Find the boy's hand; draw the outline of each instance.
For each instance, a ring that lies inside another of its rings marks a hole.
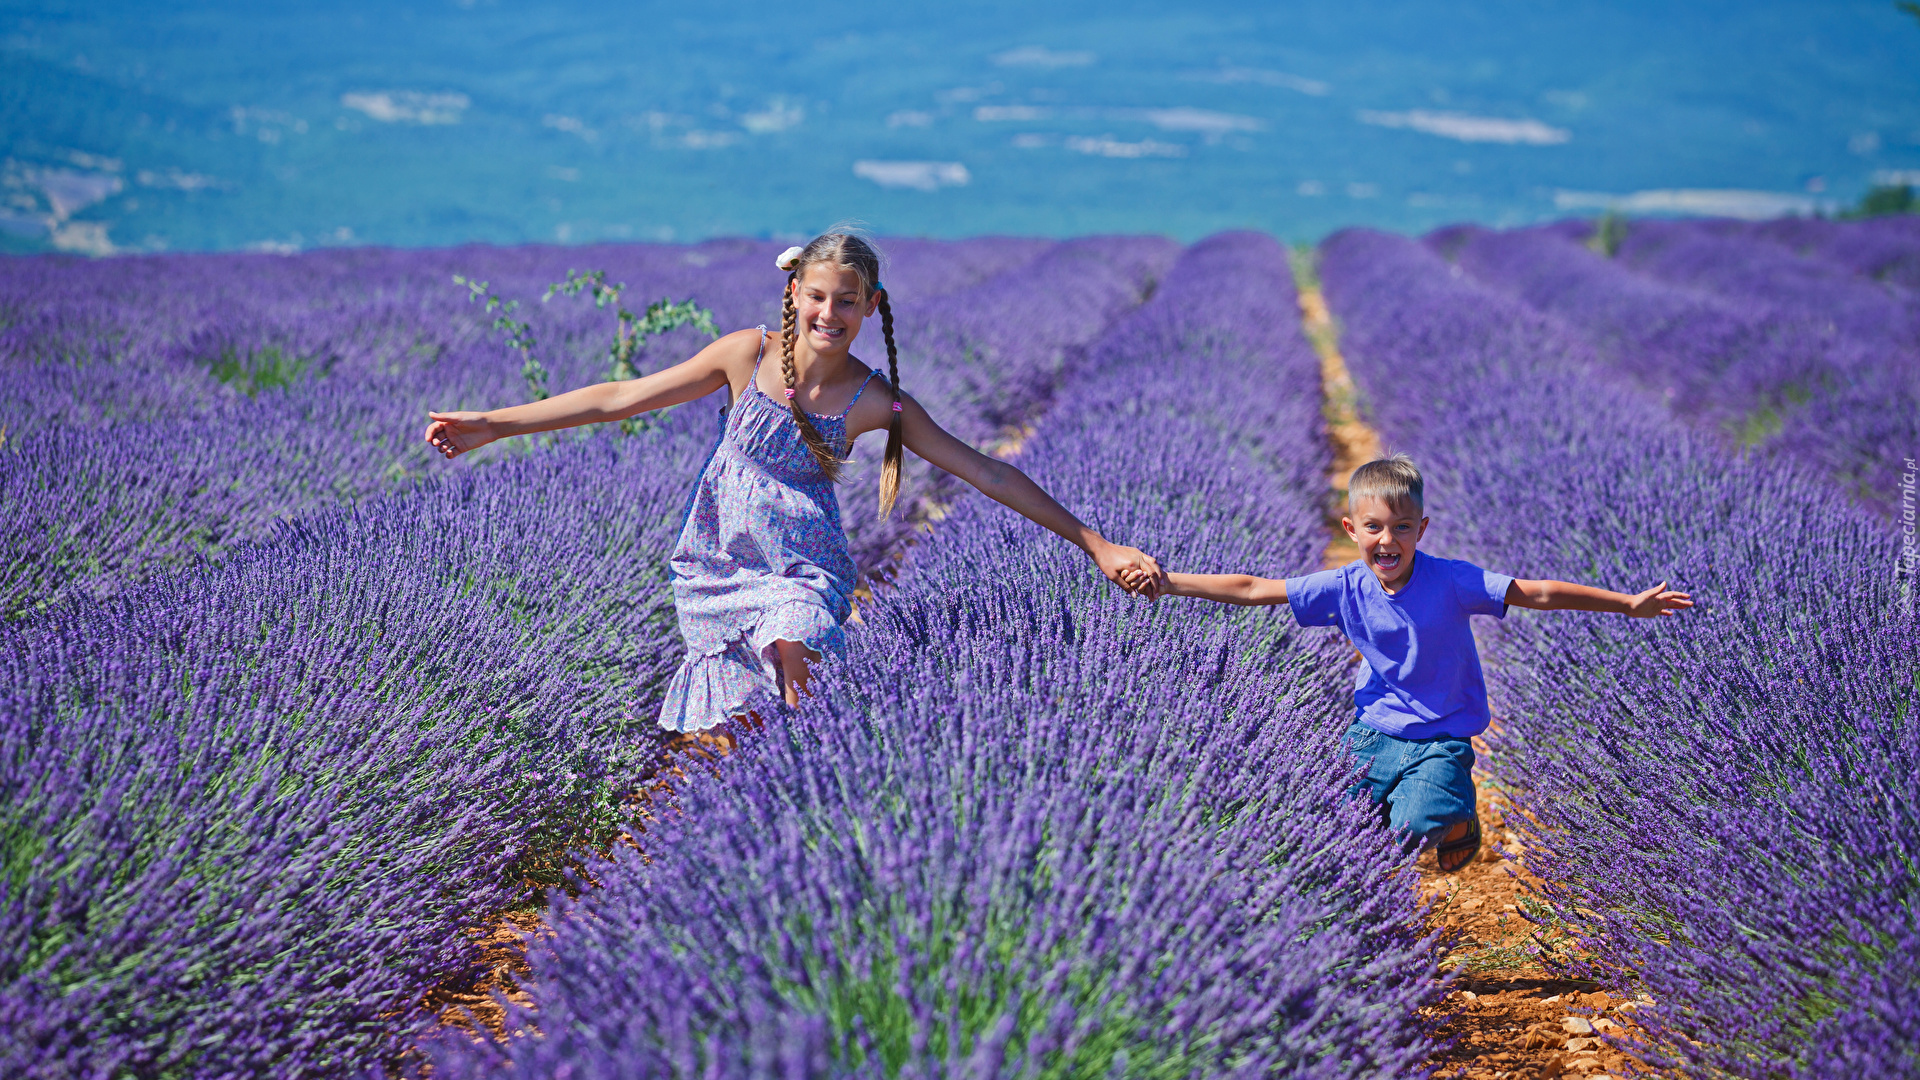
[[[1632,617],[1643,618],[1675,615],[1681,610],[1692,607],[1693,603],[1688,594],[1666,589],[1667,582],[1663,581],[1658,585],[1634,596],[1626,613]]]
[[[430,423],[425,432],[425,439],[439,452],[449,459],[478,448],[498,438],[484,412],[430,412]]]

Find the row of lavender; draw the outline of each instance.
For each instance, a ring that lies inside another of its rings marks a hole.
[[[109,595],[148,576],[268,535],[275,523],[318,508],[399,491],[428,473],[430,455],[417,437],[427,409],[488,408],[528,398],[522,365],[452,275],[485,278],[495,296],[521,300],[534,362],[546,368],[553,391],[608,378],[612,314],[575,299],[536,300],[571,267],[594,266],[629,284],[626,299],[687,298],[713,311],[721,327],[778,323],[780,278],[769,243],[724,241],[689,249],[648,247],[316,253],[296,259],[266,256],[162,257],[87,263],[25,258],[0,264],[0,436],[0,496],[13,511],[1,528],[0,618],[49,607],[71,593]],[[970,440],[986,443],[1043,406],[1063,356],[1126,306],[1171,258],[1171,244],[1144,239],[1052,243],[1020,240],[897,244],[890,285],[901,322],[904,382]],[[892,525],[876,519],[870,499],[853,499],[849,523],[862,559],[877,566],[899,541],[917,506]],[[989,318],[983,296],[1044,291],[1039,321]],[[648,343],[638,361],[642,371],[683,357],[701,342],[685,329]],[[480,463],[514,452],[505,446],[479,456]],[[921,484],[922,500],[944,494]]]
[[[1920,752],[1920,637],[1913,580],[1900,572],[1898,531],[1860,507],[1816,464],[1732,453],[1721,439],[1675,419],[1575,328],[1463,275],[1429,247],[1385,235],[1349,231],[1323,246],[1323,275],[1356,377],[1389,443],[1415,452],[1430,472],[1431,546],[1519,576],[1564,577],[1635,591],[1665,579],[1694,594],[1699,606],[1685,617],[1649,624],[1512,613],[1486,645],[1496,712],[1505,726],[1495,767],[1515,779],[1534,869],[1585,952],[1574,968],[1657,1001],[1647,1018],[1657,1061],[1709,1076],[1909,1076],[1920,1064],[1920,880],[1910,855],[1920,843],[1920,782],[1910,764]],[[1481,236],[1487,253],[1506,242]]]
[[[1409,867],[1361,808],[1342,797],[1348,774],[1337,745],[1343,648],[1269,611],[1137,602],[1113,591],[1059,540],[978,497],[963,500],[919,549],[898,588],[869,608],[849,658],[818,680],[822,698],[776,718],[719,768],[688,777],[668,818],[644,837],[653,859],[627,852],[593,872],[602,886],[555,910],[552,940],[535,951],[535,1014],[509,1020],[525,1034],[503,1047],[452,1040],[436,1050],[442,1071],[526,1076],[1217,1077],[1420,1075],[1428,1048],[1416,1010],[1433,998],[1431,942],[1422,941]],[[1175,568],[1231,566],[1281,575],[1318,564],[1326,448],[1319,438],[1317,363],[1300,334],[1284,252],[1267,237],[1229,234],[1191,248],[1151,303],[1109,333],[1019,461],[1107,533],[1157,552]]]
[[[69,1075],[341,1074],[401,1051],[432,1021],[413,1009],[423,988],[472,970],[481,953],[469,929],[558,877],[569,853],[604,845],[620,827],[620,800],[649,760],[653,695],[678,655],[663,567],[688,485],[714,433],[711,410],[695,406],[634,437],[569,439],[346,509],[312,509],[268,537],[176,574],[152,576],[141,548],[94,580],[141,587],[79,589],[45,611],[0,627],[0,1022],[0,1072]],[[925,244],[922,279],[962,287],[925,303],[929,341],[906,340],[921,391],[963,434],[984,441],[1042,404],[1071,353],[1131,305],[1177,250],[1167,241],[1121,239],[1038,245],[1012,241],[996,265],[990,244],[952,245],[955,265],[998,270],[977,286],[1030,295],[1023,317],[985,327],[962,274]],[[65,265],[32,259],[15,277],[43,274],[41,335],[13,338],[3,377],[43,395],[26,431],[0,449],[0,477],[44,467],[27,486],[50,516],[83,485],[127,507],[138,471],[82,439],[67,458],[33,455],[36,435],[140,431],[165,441],[171,408],[189,409],[193,370],[160,357],[168,315],[68,303],[92,281],[146,272],[146,262]],[[359,387],[361,376],[428,401],[443,364],[391,370],[390,383],[339,366],[316,381],[234,398],[203,382],[191,390],[219,406],[194,415],[202,470],[225,481],[258,436],[265,469],[288,466],[274,432],[252,423],[276,410],[326,410],[337,397],[400,429],[380,437],[417,441],[420,417]],[[259,262],[255,293],[281,293],[280,330],[228,331],[251,349],[298,324],[299,282],[316,270],[305,258]],[[428,258],[496,271],[533,256],[518,252],[315,256],[415,268]],[[484,392],[518,399],[517,372],[483,342],[467,353]],[[191,272],[222,260],[176,260],[183,298],[158,287],[140,298],[195,310]],[[749,273],[721,268],[705,292],[685,290],[707,304]],[[902,257],[894,274],[905,319],[915,277]],[[118,345],[62,360],[91,334],[117,335]],[[396,325],[427,338],[445,329],[432,310],[417,327],[394,313]],[[751,281],[780,278],[755,244]],[[318,443],[346,448],[356,435],[346,429],[316,434]],[[147,389],[119,400],[87,382]],[[69,377],[70,397],[49,395],[53,376]],[[89,311],[96,323],[70,326],[57,316]],[[9,533],[10,557],[32,539]]]
[[[1638,221],[1606,239],[1618,246],[1611,259],[1590,249],[1592,226],[1576,221],[1503,233],[1468,226],[1441,231],[1429,241],[1464,272],[1576,327],[1606,362],[1664,396],[1675,411],[1743,444],[1808,462],[1839,480],[1857,499],[1884,512],[1896,503],[1905,460],[1920,452],[1920,227],[1903,218],[1855,222],[1795,221],[1765,222]]]

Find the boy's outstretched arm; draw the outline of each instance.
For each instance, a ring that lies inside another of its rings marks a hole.
[[[1515,579],[1509,586],[1505,599],[1509,605],[1542,610],[1578,610],[1626,614],[1633,617],[1671,616],[1694,605],[1688,594],[1668,590],[1666,581],[1635,596],[1563,581]]]
[[[1286,604],[1289,600],[1285,580],[1263,578],[1242,574],[1203,574],[1169,573],[1166,577],[1166,584],[1153,596],[1168,595],[1193,597],[1224,603],[1253,606]]]

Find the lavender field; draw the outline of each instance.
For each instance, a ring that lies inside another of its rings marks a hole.
[[[779,320],[775,243],[0,260],[0,1074],[54,1077],[355,1076],[1393,1077],[1427,1075],[1446,988],[1409,857],[1343,792],[1348,648],[1280,611],[1138,601],[1109,588],[1074,550],[946,477],[910,467],[900,514],[876,517],[877,445],[841,492],[854,553],[871,589],[848,658],[823,670],[813,698],[636,810],[658,754],[651,716],[680,653],[664,562],[722,402],[691,403],[651,422],[512,441],[446,464],[419,440],[426,409],[486,408],[609,378],[614,313],[547,289],[577,270],[604,270],[628,306],[691,300],[723,331]],[[1920,624],[1902,539],[1920,430],[1920,232],[1900,223],[1795,221],[1443,230],[1419,241],[1355,230],[1327,241],[1318,264],[1368,420],[1430,471],[1431,549],[1515,574],[1638,588],[1665,578],[1702,600],[1690,618],[1649,624],[1516,613],[1484,637],[1503,777],[1512,784],[1553,930],[1574,946],[1544,960],[1624,993],[1649,995],[1642,1058],[1687,1076],[1909,1076],[1920,1070],[1920,779]],[[963,439],[1008,454],[1094,526],[1179,568],[1291,575],[1319,567],[1328,537],[1321,370],[1300,328],[1287,252],[1268,236],[1237,232],[1188,246],[1147,237],[888,242],[904,386]],[[430,989],[480,977],[485,930],[531,904],[545,915],[506,1041],[476,1040],[424,1007]],[[706,337],[691,325],[645,340],[633,364],[644,372],[689,355]],[[518,306],[519,351],[455,274]]]

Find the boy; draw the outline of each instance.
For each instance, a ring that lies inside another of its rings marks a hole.
[[[1366,660],[1356,673],[1355,720],[1345,735],[1346,744],[1367,768],[1359,787],[1385,808],[1391,829],[1403,834],[1409,851],[1423,841],[1434,846],[1439,869],[1452,873],[1471,862],[1482,843],[1471,773],[1475,758],[1469,739],[1489,726],[1486,688],[1467,617],[1474,614],[1503,617],[1509,604],[1543,610],[1616,612],[1638,617],[1672,615],[1693,605],[1687,594],[1667,590],[1664,582],[1635,596],[1554,580],[1518,580],[1459,561],[1416,553],[1425,529],[1422,476],[1408,456],[1397,454],[1358,467],[1350,479],[1348,516],[1341,523],[1360,550],[1360,559],[1340,568],[1279,581],[1239,574],[1169,574],[1161,593],[1245,605],[1288,604],[1300,626],[1338,625]]]

